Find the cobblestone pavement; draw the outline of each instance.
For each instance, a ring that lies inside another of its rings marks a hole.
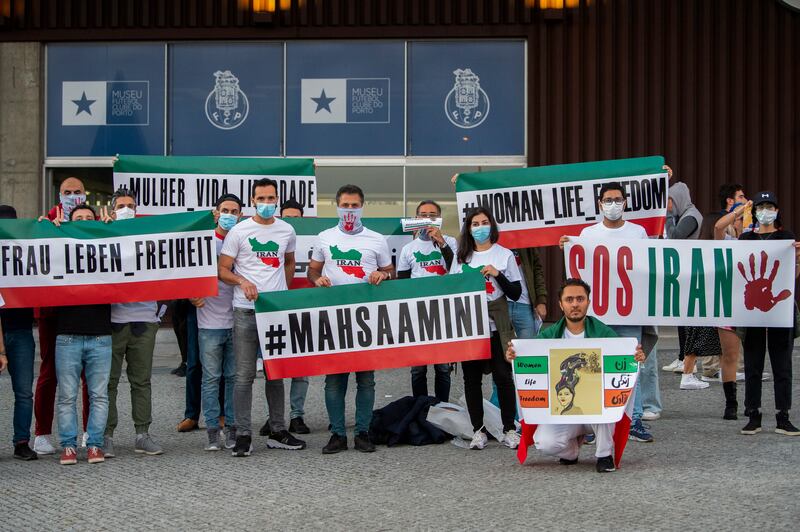
[[[268,450],[264,438],[255,436],[255,452],[250,458],[234,459],[226,452],[203,452],[204,432],[180,434],[174,431],[184,409],[184,381],[167,373],[175,359],[163,358],[153,377],[154,424],[151,430],[167,451],[162,457],[134,455],[127,382],[120,384],[120,426],[115,437],[117,457],[99,465],[60,466],[52,455],[31,463],[13,460],[8,442],[0,453],[0,530],[243,529],[368,529],[372,530],[529,528],[606,530],[762,528],[796,530],[799,514],[797,494],[800,465],[800,439],[774,435],[772,383],[764,388],[764,434],[745,437],[737,434],[744,421],[722,421],[723,397],[719,383],[700,391],[678,391],[679,376],[660,372],[665,411],[662,419],[652,423],[654,444],[630,443],[619,471],[605,475],[594,473],[593,447],[584,447],[579,465],[567,468],[533,451],[525,467],[518,464],[512,451],[494,442],[483,452],[463,450],[449,443],[437,446],[381,448],[374,455],[350,451],[327,457],[320,452],[327,439],[321,377],[312,378],[305,419],[312,428],[307,451]],[[378,373],[376,403],[379,407],[410,392],[408,369]],[[11,385],[7,374],[0,377],[0,438],[11,440]],[[265,420],[262,382],[255,383],[254,424]],[[453,397],[459,397],[463,389],[461,372],[454,376]],[[799,353],[795,350],[794,393],[798,398]],[[660,366],[674,359],[674,350],[659,352]],[[348,420],[352,421],[353,382],[348,397]]]

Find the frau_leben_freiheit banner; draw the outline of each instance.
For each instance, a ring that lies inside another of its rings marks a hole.
[[[795,248],[793,240],[737,241],[664,240],[649,239],[624,241],[611,239],[602,241],[571,237],[563,249],[567,277],[581,278],[592,287],[589,312],[608,324],[621,325],[726,326],[759,327],[794,327]]]
[[[303,206],[305,216],[313,217],[317,216],[317,192],[313,159],[293,158],[260,158],[181,156],[147,156],[119,155],[114,164],[114,188],[126,187],[137,201],[137,215],[151,215],[213,209],[217,199],[227,193],[235,194],[244,202],[243,213],[247,217],[255,214],[255,206],[251,204],[253,182],[266,177],[275,180],[278,184],[279,204],[293,198]]]
[[[490,358],[490,332],[483,276],[476,272],[438,277],[385,281],[377,286],[362,284],[260,293],[255,305],[258,330],[265,369],[270,379],[308,376],[383,369]]]
[[[638,364],[633,358],[638,343],[636,338],[599,338],[595,339],[512,340],[517,355],[512,364],[519,407],[526,424],[580,424],[613,423],[619,422],[627,406],[631,405],[638,372]]]
[[[491,210],[500,231],[500,243],[508,249],[556,245],[562,235],[578,235],[583,228],[603,220],[602,212],[598,206],[599,192],[603,184],[616,181],[625,188],[627,199],[625,214],[626,220],[642,225],[650,236],[661,236],[664,228],[668,195],[668,178],[662,156],[648,157],[459,174],[456,184],[457,200],[461,223],[470,209],[481,206]]]
[[[59,228],[47,221],[23,220],[0,220],[0,291],[8,307],[15,308],[114,303],[212,296],[217,294],[217,260],[214,239],[214,220],[211,211],[138,218],[105,223],[98,221],[63,222]]]

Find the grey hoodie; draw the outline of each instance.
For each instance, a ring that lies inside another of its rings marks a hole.
[[[688,186],[682,182],[678,182],[669,187],[669,196],[672,200],[673,206],[672,212],[667,213],[668,218],[673,217],[671,221],[668,219],[667,230],[667,238],[674,239],[697,239],[700,233],[703,217],[697,208],[692,203]]]

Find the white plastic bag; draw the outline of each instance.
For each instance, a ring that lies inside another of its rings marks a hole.
[[[441,402],[430,407],[426,420],[441,430],[456,437],[471,440],[473,436],[472,425],[470,421],[469,416],[465,408],[457,404]]]

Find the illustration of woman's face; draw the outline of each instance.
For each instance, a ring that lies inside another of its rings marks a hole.
[[[567,388],[562,388],[557,394],[557,398],[562,407],[566,407],[572,402],[573,398],[573,393]]]

